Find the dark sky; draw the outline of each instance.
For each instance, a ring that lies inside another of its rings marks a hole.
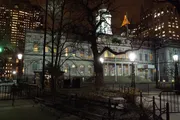
[[[112,21],[114,24],[114,25],[118,27],[121,26],[122,20],[123,22],[123,17],[126,13],[128,14],[128,18],[131,23],[138,23],[139,21],[140,14],[140,10],[142,5],[146,8],[149,8],[151,4],[151,1],[153,0],[115,0],[115,2],[114,2],[117,7],[118,5],[118,7],[115,13],[112,13]],[[36,2],[39,2],[41,4],[45,2],[45,0],[29,0],[30,2],[34,4],[39,4]],[[27,0],[12,0],[13,2],[16,1],[29,1]],[[0,5],[2,1],[12,1],[10,0],[0,0]]]
[[[139,22],[139,17],[141,6],[142,4],[145,8],[149,8],[151,4],[151,1],[153,0],[115,0],[115,5],[119,6],[116,12],[117,13],[112,13],[114,14],[112,20],[113,18],[113,23],[115,22],[117,26],[121,25],[121,23],[123,20],[124,13],[125,14],[127,13],[128,14],[128,18],[130,22],[135,23]],[[37,3],[36,1],[40,2],[38,3],[42,3],[46,0],[30,0],[31,2],[36,4]]]

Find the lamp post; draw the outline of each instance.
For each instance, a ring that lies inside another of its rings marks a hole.
[[[22,59],[23,55],[20,53],[16,55],[18,56],[17,57],[19,61],[18,64],[19,62],[18,71],[18,79],[21,79],[22,73]],[[20,80],[17,80],[17,84],[19,81]]]
[[[178,76],[178,55],[176,54],[174,55],[173,56],[173,57],[175,68],[174,81],[175,79],[175,87],[174,85],[175,88],[173,89],[178,90],[179,85]]]
[[[136,57],[135,52],[134,54],[133,52],[129,54],[129,58],[132,63],[132,72],[131,76],[132,74],[131,87],[135,88],[136,87],[135,84],[135,76],[134,67],[134,63],[132,62],[134,62]]]
[[[102,64],[104,63],[104,58],[100,57],[99,59]]]
[[[16,71],[14,70],[14,71],[12,71],[12,74],[13,74],[13,82],[15,82],[15,85],[17,83],[17,75],[16,75]],[[16,79],[14,80],[14,79]],[[15,81],[16,81],[16,82]]]
[[[102,65],[102,71],[104,77],[104,75],[103,70],[104,72],[103,68],[104,58],[100,57],[99,60]]]

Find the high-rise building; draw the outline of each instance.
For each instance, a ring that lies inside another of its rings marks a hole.
[[[35,29],[42,26],[40,11],[38,10],[36,6],[32,6],[27,0],[22,1],[16,0],[7,0],[9,1],[0,6],[0,31],[2,38],[12,43],[12,45],[16,47],[16,51],[15,54],[17,54],[19,52],[23,53],[24,51],[25,32],[26,29]],[[2,76],[7,77],[11,77],[12,71],[12,69],[16,69],[17,72],[18,70],[17,63],[18,61],[16,55],[10,55],[6,62],[7,62],[3,68],[5,72]],[[13,68],[12,66],[13,62],[15,64]]]
[[[150,37],[154,37],[161,38],[169,40],[180,40],[180,17],[177,11],[176,7],[171,4],[167,2],[156,2],[158,3],[154,3],[152,8],[147,10],[141,9],[141,13],[140,18],[141,18],[140,22],[140,26],[139,28],[141,35],[143,38]]]
[[[24,48],[25,30],[26,29],[34,29],[40,26],[41,25],[40,18],[40,12],[32,8],[30,9],[22,9],[20,6],[16,5],[12,8],[9,8],[5,6],[1,6],[0,9],[0,31],[5,31],[3,32],[7,34],[11,37],[10,38],[11,43],[18,47],[23,53],[22,47],[23,48]]]

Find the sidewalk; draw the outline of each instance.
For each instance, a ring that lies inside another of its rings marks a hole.
[[[160,103],[159,95],[160,91],[153,91],[148,93],[143,92],[143,104],[148,106],[152,106],[152,102],[149,104],[148,103],[149,101],[153,101],[152,100],[154,95],[155,99],[155,102],[157,105],[159,109]],[[180,118],[180,113],[170,113],[170,120],[179,120]],[[169,101],[169,104],[173,104],[173,106],[177,105],[179,104]],[[162,117],[164,120],[166,120],[166,114],[163,114]],[[165,100],[164,98],[163,100]]]
[[[76,117],[71,115],[65,114],[61,112],[58,112],[60,118],[58,119],[57,118],[53,113],[48,110],[45,109],[41,110],[39,105],[34,105],[33,107],[33,102],[30,100],[16,100],[15,103],[14,108],[11,103],[13,101],[0,101],[0,120],[76,120],[78,118]]]

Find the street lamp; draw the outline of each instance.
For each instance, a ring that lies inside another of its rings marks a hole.
[[[132,63],[132,76],[131,87],[135,88],[135,76],[134,67],[134,63],[133,62],[135,61],[136,57],[135,52],[134,54],[133,52],[129,54],[129,58]]]
[[[103,65],[104,62],[104,58],[100,57],[99,60]]]
[[[19,61],[19,62],[18,75],[19,80],[20,79],[22,75],[22,58],[23,56],[20,52],[18,55],[17,53],[17,57]],[[18,79],[17,82],[19,82]]]
[[[18,54],[17,55],[18,59],[21,60],[23,55],[20,53]]]
[[[17,72],[15,71],[16,70],[12,71],[13,77],[14,78],[13,81],[16,85],[17,79],[17,74],[16,76]],[[14,81],[14,79],[15,79],[15,80]],[[15,83],[15,81],[16,81],[16,82]]]
[[[16,71],[11,72],[14,74],[12,75],[16,75]]]
[[[174,76],[175,84],[175,88],[173,89],[178,90],[179,85],[178,76],[178,55],[176,53],[174,56],[173,54],[173,58],[175,65],[174,63],[175,67],[175,72]]]

